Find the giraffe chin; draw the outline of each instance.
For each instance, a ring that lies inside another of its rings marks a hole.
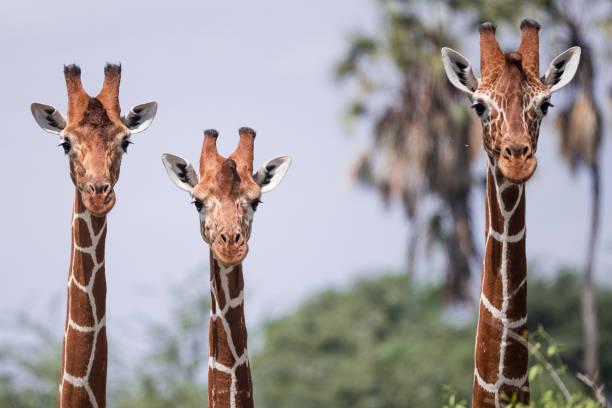
[[[211,246],[215,258],[225,266],[228,267],[234,266],[240,264],[245,258],[248,252],[248,244],[246,243],[239,247],[235,248],[228,249],[228,248],[215,241]]]
[[[86,209],[94,215],[94,216],[99,217],[105,216],[114,206],[116,201],[114,190],[111,190],[111,192],[105,195],[98,194],[94,195],[81,191],[81,200]]]
[[[534,157],[524,161],[509,161],[505,159],[499,160],[498,167],[503,177],[515,184],[525,184],[533,175],[537,166],[537,159]]]

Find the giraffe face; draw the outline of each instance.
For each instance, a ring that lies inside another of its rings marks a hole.
[[[122,155],[127,152],[130,141],[130,131],[124,124],[111,121],[103,105],[95,98],[91,98],[87,108],[81,120],[74,125],[70,124],[60,133],[61,141],[60,145],[69,158],[70,176],[80,193],[83,203],[87,209],[96,215],[102,215],[108,213],[114,205],[115,201],[114,187],[118,179]]]
[[[212,130],[206,131],[202,152],[199,177],[188,160],[167,153],[162,156],[163,163],[171,179],[177,186],[190,194],[198,216],[201,236],[210,247],[215,257],[227,267],[241,263],[248,253],[248,242],[250,238],[253,218],[259,204],[261,195],[275,188],[285,176],[291,162],[289,157],[281,157],[265,162],[254,175],[252,170],[254,131],[247,128],[240,128],[240,144],[236,151],[226,159],[217,153],[215,144],[218,133]]]
[[[154,118],[157,107],[156,102],[135,106],[125,117],[119,115],[118,91],[120,76],[120,66],[108,65],[105,69],[105,79],[103,89],[97,97],[91,97],[84,92],[80,80],[80,69],[73,65],[64,68],[68,91],[68,115],[67,119],[52,106],[34,103],[31,108],[35,119],[44,130],[60,135],[60,145],[69,160],[70,176],[80,195],[81,200],[86,208],[96,216],[104,216],[114,207],[115,199],[114,187],[118,179],[122,158],[131,143],[130,136],[147,128]]]
[[[569,83],[577,70],[580,57],[580,47],[572,47],[555,58],[544,75],[540,78],[539,69],[539,24],[532,20],[524,20],[521,24],[521,43],[517,51],[503,54],[495,37],[495,26],[489,22],[480,25],[481,63],[482,79],[477,78],[473,73],[469,60],[456,51],[448,48],[442,48],[442,58],[446,74],[452,84],[468,96],[476,113],[480,117],[483,127],[483,145],[492,163],[496,165],[504,177],[514,183],[521,184],[526,182],[533,174],[537,166],[536,153],[541,121],[552,105],[550,99],[552,94]]]
[[[548,87],[542,84],[539,78],[528,75],[516,62],[508,61],[500,70],[499,74],[488,81],[483,80],[472,96],[472,107],[481,120],[483,127],[483,145],[492,162],[497,163],[504,177],[515,183],[525,183],[533,174],[537,165],[536,152],[540,126],[542,120],[551,105],[550,100],[551,93]]]
[[[220,169],[209,177],[200,181],[191,192],[200,222],[200,232],[204,241],[210,245],[216,257],[225,265],[232,265],[240,263],[246,257],[253,218],[261,197],[261,187],[255,183],[252,174],[240,170],[233,159],[228,158],[221,165]]]

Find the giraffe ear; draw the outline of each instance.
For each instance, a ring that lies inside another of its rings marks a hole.
[[[156,114],[158,104],[155,102],[148,102],[150,103],[141,104],[133,107],[126,115],[121,117],[122,122],[130,129],[132,134],[138,133],[144,131],[150,126]]]
[[[254,180],[261,188],[262,193],[270,191],[279,185],[289,168],[292,160],[289,156],[283,156],[268,161],[263,164],[253,176]]]
[[[453,85],[460,90],[470,95],[479,87],[479,81],[473,73],[471,64],[468,59],[456,51],[446,47],[441,50],[444,68],[448,78]]]
[[[578,68],[581,52],[581,48],[576,46],[571,48],[570,48],[559,55],[553,60],[543,77],[541,78],[542,82],[550,88],[551,93],[560,89],[567,85],[573,78]]]
[[[57,109],[52,106],[36,103],[31,104],[31,111],[38,125],[44,130],[51,133],[58,134],[65,128],[67,121]]]
[[[199,182],[199,178],[192,165],[186,160],[180,157],[167,153],[162,155],[162,161],[167,172],[170,178],[174,183],[179,188],[190,193],[192,192],[194,186]]]

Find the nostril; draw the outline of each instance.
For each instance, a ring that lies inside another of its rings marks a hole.
[[[504,151],[504,152],[506,155],[511,157],[512,156],[512,152],[511,152],[510,148],[506,147]]]
[[[110,184],[105,184],[103,187],[103,193],[107,194],[110,190]]]
[[[88,188],[91,193],[95,193],[96,190],[94,185],[92,184],[88,184]]]
[[[241,238],[241,234],[239,233],[238,232],[235,236],[235,240],[234,241],[235,243],[239,243],[239,242]]]
[[[222,243],[227,243],[227,238],[225,234],[220,234],[221,240],[224,242]]]
[[[528,145],[527,147],[526,145],[523,149],[522,154],[524,156],[528,153],[529,149]]]

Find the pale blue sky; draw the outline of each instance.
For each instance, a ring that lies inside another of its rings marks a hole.
[[[74,192],[66,161],[55,136],[41,131],[32,118],[28,106],[34,101],[53,105],[65,112],[66,96],[62,65],[75,62],[82,67],[84,88],[94,95],[100,90],[105,62],[122,62],[123,72],[120,100],[124,111],[135,104],[158,100],[158,115],[149,130],[133,137],[135,144],[123,161],[117,192],[117,204],[109,216],[106,256],[108,290],[107,315],[110,339],[132,335],[137,321],[166,319],[171,300],[168,289],[198,269],[207,274],[208,247],[200,239],[197,216],[187,194],[177,189],[165,175],[159,156],[167,151],[197,162],[204,128],[218,128],[220,152],[228,154],[236,147],[238,127],[251,126],[258,132],[255,147],[255,164],[280,155],[293,155],[293,164],[281,186],[266,195],[256,215],[245,268],[247,322],[252,325],[289,309],[306,296],[330,285],[340,285],[372,271],[399,270],[403,265],[408,228],[397,205],[387,212],[376,195],[349,182],[348,170],[356,154],[368,145],[369,122],[347,131],[341,116],[350,93],[333,81],[332,67],[346,49],[348,34],[357,30],[377,30],[379,19],[371,0],[346,0],[330,2],[274,1],[227,3],[205,1],[112,1],[98,2],[69,1],[58,7],[50,2],[24,1],[3,5],[0,17],[0,46],[2,50],[0,111],[4,119],[1,170],[5,177],[0,225],[0,309],[5,323],[16,311],[29,310],[48,322],[61,340],[70,242],[70,219]],[[547,122],[540,138],[538,171],[527,187],[528,258],[549,272],[562,264],[581,264],[586,247],[587,217],[590,206],[589,182],[584,173],[573,179],[557,156],[557,139]],[[612,175],[608,161],[612,156],[607,143],[603,155],[603,223],[596,274],[599,279],[611,282],[612,225],[606,212]],[[484,192],[474,191],[475,236],[482,247]],[[477,60],[477,41],[461,51]],[[421,277],[436,270],[421,258]],[[563,50],[543,51],[542,66],[552,57]]]

